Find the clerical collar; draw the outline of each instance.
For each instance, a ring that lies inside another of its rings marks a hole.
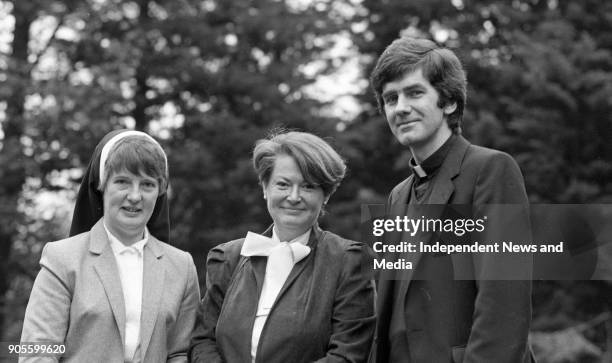
[[[434,174],[437,170],[441,166],[447,155],[454,143],[457,137],[453,133],[447,140],[443,145],[425,160],[421,164],[417,164],[413,156],[409,163],[412,171],[415,176],[421,179]]]

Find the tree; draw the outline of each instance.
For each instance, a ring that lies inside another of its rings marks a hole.
[[[49,144],[41,145],[38,138],[42,132],[30,122],[34,116],[26,106],[33,89],[38,86],[34,79],[34,75],[38,68],[41,58],[55,37],[56,27],[45,43],[32,46],[32,38],[33,26],[39,17],[53,17],[60,18],[74,5],[72,1],[59,2],[33,1],[10,1],[2,3],[3,11],[11,13],[14,23],[13,34],[8,53],[2,54],[3,66],[0,70],[2,77],[6,80],[0,87],[0,99],[5,108],[5,116],[2,122],[2,131],[0,141],[0,203],[0,258],[7,262],[0,266],[0,310],[6,313],[8,304],[7,293],[14,278],[20,274],[28,274],[29,266],[12,257],[12,249],[23,233],[19,228],[25,220],[19,209],[23,191],[30,177],[45,180],[48,170],[46,166],[47,154],[38,153],[34,161],[31,156],[41,149],[51,148]],[[4,327],[4,313],[0,317],[0,327]]]

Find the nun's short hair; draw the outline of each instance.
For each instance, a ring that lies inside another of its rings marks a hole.
[[[97,190],[104,191],[110,175],[125,170],[137,175],[141,173],[154,178],[158,182],[160,196],[166,192],[168,183],[168,174],[166,156],[160,145],[148,138],[136,135],[131,135],[118,140],[109,153],[104,165],[104,173]]]

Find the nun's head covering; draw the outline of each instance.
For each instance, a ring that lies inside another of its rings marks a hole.
[[[104,163],[111,150],[118,140],[128,136],[139,136],[148,138],[157,144],[157,141],[147,134],[139,131],[129,130],[115,130],[104,136],[95,149],[80,186],[74,210],[70,232],[70,237],[90,230],[103,216],[103,194],[98,188],[102,179],[101,175],[104,171]],[[150,233],[158,239],[162,241],[169,242],[169,210],[167,197],[167,193],[160,192],[155,205],[152,215],[147,224]],[[167,160],[166,162],[166,172],[167,170]]]

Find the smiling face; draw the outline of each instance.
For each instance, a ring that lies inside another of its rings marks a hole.
[[[417,161],[421,162],[438,149],[448,138],[452,133],[447,123],[447,116],[456,109],[456,103],[449,104],[441,108],[438,104],[439,100],[439,94],[429,81],[425,79],[420,68],[413,72],[407,73],[395,80],[384,84],[382,91],[383,108],[388,123],[391,130],[400,143],[410,148]]]
[[[293,157],[283,154],[276,156],[273,169],[268,181],[263,186],[263,191],[269,213],[273,220],[281,241],[288,241],[304,233],[314,225],[320,213],[323,204],[327,202],[328,197],[325,196],[322,188],[305,181],[301,172]]]
[[[105,224],[112,234],[125,244],[129,245],[142,239],[145,227],[153,212],[157,198],[159,194],[159,186],[158,181],[154,178],[143,174],[137,175],[126,170],[114,172],[108,177],[103,193],[104,216]]]

